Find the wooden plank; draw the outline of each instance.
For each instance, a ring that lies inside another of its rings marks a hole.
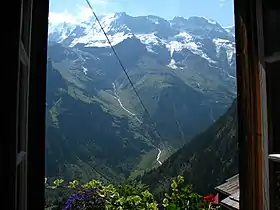
[[[238,176],[234,176],[236,177],[233,177],[227,180],[229,180],[224,183],[214,188],[218,191],[226,195],[231,195],[238,191],[239,191],[239,181]]]
[[[239,180],[239,174],[236,174],[236,175],[226,180],[227,182],[237,179]]]
[[[230,196],[229,195],[230,199],[231,199],[237,202],[239,202],[240,194],[239,190],[233,194]]]
[[[269,210],[269,166],[269,162],[267,157],[268,153],[268,124],[267,103],[266,72],[264,68],[265,66],[265,56],[264,29],[263,20],[264,22],[263,15],[263,0],[256,0],[256,26],[258,53],[258,71],[257,73],[258,77],[256,82],[257,86],[257,116],[258,114],[257,133],[260,137],[257,143],[258,147],[256,152],[260,154],[257,160],[255,167],[263,169],[258,171],[257,178],[257,182],[260,186],[259,195],[261,199],[259,205],[263,204],[262,205],[263,210]]]
[[[234,200],[229,197],[228,197],[224,199],[220,202],[221,206],[226,207],[224,208],[235,210],[239,210],[240,208],[239,202],[238,202]]]
[[[270,203],[269,200],[269,162],[267,157],[269,153],[269,146],[268,139],[269,141],[268,128],[268,117],[267,106],[267,102],[266,73],[265,69],[264,69],[262,64],[260,64],[260,82],[261,112],[261,124],[262,146],[261,144],[262,150],[262,168],[263,166],[262,175],[262,180],[261,180],[263,188],[263,209],[265,210],[269,210]]]
[[[261,52],[258,38],[260,37],[257,25],[259,12],[263,9],[259,7],[262,3],[261,1],[247,0],[248,1],[239,0],[235,0],[234,4],[235,6],[236,43],[237,76],[238,102],[238,126],[239,136],[238,141],[240,154],[239,158],[240,202],[240,208],[246,210],[244,209],[264,210],[264,203],[266,202],[263,198],[264,189],[263,178],[263,164],[264,156],[263,152],[262,121],[261,89],[260,80],[260,55],[264,52]]]

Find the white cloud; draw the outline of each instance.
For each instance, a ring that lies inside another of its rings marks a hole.
[[[69,23],[76,24],[74,23],[81,22],[87,20],[91,17],[93,16],[91,9],[88,6],[85,1],[85,3],[83,6],[76,4],[77,12],[74,13],[76,14],[70,13],[66,10],[65,10],[62,12],[49,12],[49,22],[52,24],[56,24],[64,22]],[[109,0],[89,0],[90,3],[94,10],[95,9],[100,11],[105,10],[109,2]]]
[[[87,20],[89,17],[93,16],[91,9],[89,7],[79,6],[77,4],[77,7],[79,11],[76,17],[76,20],[79,21]]]
[[[76,23],[76,18],[72,15],[66,10],[65,11],[61,13],[49,12],[49,22],[53,24],[61,23],[63,22],[72,23]]]
[[[78,11],[76,14],[76,15],[71,14],[66,10],[63,12],[58,12],[60,13],[54,12],[49,12],[49,22],[52,24],[58,24],[63,22],[70,23],[74,24],[86,20],[92,16],[93,16],[92,12],[89,7],[82,6],[76,5]]]

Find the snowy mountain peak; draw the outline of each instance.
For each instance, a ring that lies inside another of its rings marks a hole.
[[[177,24],[182,26],[185,25],[197,25],[202,26],[211,25],[213,27],[221,27],[216,21],[209,19],[205,17],[199,16],[192,16],[188,18],[186,18],[179,16],[175,16],[170,22],[173,24]]]
[[[208,36],[212,38],[224,38],[229,35],[227,31],[223,28],[215,21],[202,17],[198,17],[196,16],[187,18],[181,17],[175,17],[169,21],[157,16],[152,15],[144,16],[133,17],[124,12],[120,12],[118,13],[114,13],[103,15],[99,17],[100,21],[106,32],[111,33],[115,33],[122,32],[126,33],[131,32],[135,34],[145,34],[156,33],[166,38],[169,36],[175,35],[180,32],[184,31],[197,36]],[[80,23],[72,24],[74,23],[63,23],[63,26],[60,24],[57,25],[58,31],[60,27],[61,28],[69,28],[71,29],[75,26],[81,26],[86,29],[96,28],[95,29],[100,28],[93,16],[84,21]],[[53,23],[50,23],[50,29],[51,29]],[[51,33],[54,31],[50,30]],[[66,25],[73,25],[69,26]]]
[[[215,50],[218,56],[220,56],[221,52],[226,52],[228,61],[231,61],[234,54],[234,37],[227,30],[223,28],[215,21],[209,20],[203,17],[189,17],[191,18],[176,17],[169,21],[157,16],[152,15],[133,17],[123,12],[119,13],[114,13],[100,16],[99,18],[100,22],[108,37],[112,45],[116,45],[129,38],[133,38],[136,39],[146,47],[147,51],[156,54],[159,49],[163,49],[167,50],[172,58],[174,53],[185,49],[207,60],[211,63],[215,63],[215,60],[212,59],[208,52],[204,52],[205,47],[216,46]],[[109,44],[100,27],[100,26],[93,16],[82,22],[73,24],[64,22],[59,24],[54,25],[50,22],[49,29],[49,41],[57,42],[69,47],[73,47],[79,44],[80,46],[89,47],[109,47]],[[175,60],[171,61],[171,66],[175,66]]]
[[[205,17],[199,16],[193,16],[189,18],[188,19],[188,20],[193,21],[197,23],[204,24],[219,25],[216,21],[209,19]]]

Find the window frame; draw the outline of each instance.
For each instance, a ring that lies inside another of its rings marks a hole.
[[[272,33],[266,26],[265,21],[272,21],[269,17],[265,16],[269,8],[268,4],[272,4],[277,2],[260,0],[235,0],[236,45],[237,55],[238,110],[239,150],[240,200],[240,209],[270,210],[274,208],[274,197],[276,197],[274,188],[275,182],[273,173],[275,172],[274,165],[269,158],[269,154],[271,154],[276,140],[273,136],[273,128],[275,124],[273,120],[272,99],[273,94],[271,91],[271,80],[273,80],[270,75],[272,70],[269,63],[277,62],[278,54],[273,54],[271,49],[276,46],[271,43]]]
[[[261,99],[256,93],[260,93],[260,85],[256,81],[262,77],[258,74],[261,72],[266,74],[267,70],[263,60],[270,61],[262,54],[261,25],[254,22],[258,18],[260,22],[261,1],[247,0],[234,0],[235,14],[237,50],[237,63],[238,100],[240,163],[240,209],[247,209],[264,210],[268,208],[264,206],[268,195],[262,190],[268,188],[263,178],[268,169],[263,170],[267,156],[262,152],[259,156],[258,151],[264,151],[265,137],[259,135],[259,129],[263,135],[264,129],[261,119],[266,111],[261,112],[266,105],[260,103]],[[33,0],[32,10],[27,14],[33,13],[30,17],[30,27],[32,42],[24,45],[30,46],[29,50],[22,51],[20,40],[21,35],[20,28],[22,18],[20,14],[22,1],[17,2],[13,2],[14,22],[15,29],[10,39],[10,46],[14,51],[11,61],[9,75],[13,85],[18,87],[19,67],[20,60],[25,64],[29,58],[28,95],[26,115],[28,124],[25,139],[28,144],[25,144],[27,155],[22,159],[27,165],[27,169],[23,179],[25,196],[26,201],[22,209],[43,209],[44,197],[44,177],[45,114],[46,72],[47,54],[48,18],[49,0]],[[10,135],[14,140],[9,144],[10,159],[8,184],[11,190],[8,193],[11,199],[10,205],[14,210],[17,190],[16,187],[16,172],[17,142],[19,131],[15,126],[20,119],[17,104],[20,98],[16,98],[10,103],[12,104],[10,110],[12,121],[9,125],[12,131]],[[11,95],[17,95],[19,91],[17,87],[17,91],[11,90]],[[24,35],[24,44],[26,42],[28,35]],[[241,72],[245,69],[249,69],[251,72]],[[263,199],[258,201],[260,194]],[[243,111],[249,109],[249,114]],[[254,167],[249,167],[252,162]],[[247,172],[252,176],[248,177]],[[252,123],[255,119],[257,123]],[[256,191],[254,186],[258,186]],[[25,54],[28,56],[19,56]],[[244,83],[248,82],[246,87]],[[250,147],[253,143],[254,147]],[[20,48],[22,53],[19,53]],[[253,69],[257,70],[255,73]],[[269,110],[267,110],[269,116]]]
[[[47,47],[49,0],[22,0],[15,2],[11,2],[11,11],[13,18],[9,20],[9,25],[11,25],[10,34],[5,42],[9,43],[6,50],[11,53],[5,53],[4,59],[8,65],[6,71],[8,83],[14,88],[7,88],[8,96],[13,98],[7,101],[9,104],[6,111],[10,115],[7,124],[9,129],[7,150],[9,157],[9,161],[6,174],[7,178],[7,192],[5,193],[9,199],[8,205],[9,209],[25,210],[30,209],[44,209],[44,181],[40,179],[44,176],[44,152],[45,124],[45,94],[46,66],[47,56],[46,51]]]

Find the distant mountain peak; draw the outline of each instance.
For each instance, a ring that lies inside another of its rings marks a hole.
[[[133,17],[129,15],[125,12],[116,12],[114,13],[109,13],[101,15],[98,17],[102,19],[102,18],[106,17],[109,18],[107,17],[118,19],[128,17]]]
[[[199,55],[210,62],[215,63],[215,61],[209,57],[207,52],[203,52],[203,48],[205,48],[202,43],[209,42],[205,40],[212,40],[213,44],[217,46],[219,52],[222,45],[226,47],[229,61],[234,53],[234,47],[232,43],[234,41],[233,34],[229,33],[226,29],[222,27],[215,21],[202,17],[194,16],[187,18],[177,16],[170,20],[166,20],[160,17],[153,15],[141,16],[133,17],[124,12],[119,12],[99,16],[99,19],[103,28],[106,32],[112,45],[116,45],[129,38],[133,37],[141,41],[148,51],[155,54],[161,48],[169,51],[172,58],[173,52],[188,49],[193,53]],[[93,16],[86,21],[76,24],[63,23],[54,26],[52,25],[49,26],[49,37],[50,41],[58,42],[69,47],[73,47],[79,44],[85,47],[108,47],[109,44],[98,23]],[[219,40],[218,45],[214,40]]]
[[[200,23],[205,23],[215,25],[219,25],[217,22],[211,19],[205,18],[207,17],[197,16],[192,16],[188,18],[188,20],[192,20],[196,21]]]
[[[207,17],[199,16],[191,16],[187,18],[180,16],[176,16],[170,21],[193,21],[204,24],[210,24],[215,25],[219,24],[215,21],[211,19],[205,18]]]

